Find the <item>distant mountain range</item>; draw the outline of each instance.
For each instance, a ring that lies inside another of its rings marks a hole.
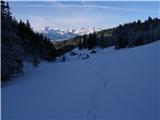
[[[44,30],[40,30],[39,32],[43,34],[45,36],[51,39],[51,40],[58,41],[66,40],[74,37],[80,35],[88,34],[92,33],[96,31],[100,31],[102,29],[93,27],[87,27],[79,29],[62,29],[47,27],[45,27]]]

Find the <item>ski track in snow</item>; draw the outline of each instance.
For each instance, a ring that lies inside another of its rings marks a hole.
[[[101,93],[104,92],[105,92],[107,85],[109,81],[109,79],[107,77],[107,71],[110,70],[105,67],[97,64],[96,64],[89,62],[91,63],[87,63],[89,66],[90,64],[91,70],[93,66],[95,69],[96,67],[97,72],[96,70],[97,77],[100,79],[96,79],[98,80],[96,81],[100,83],[99,86],[96,86],[100,89],[96,89],[98,90],[94,92],[92,96],[91,94],[90,102],[89,102],[91,107],[89,109],[87,113],[86,114],[86,118],[91,120],[95,120],[98,119],[98,111],[97,113],[98,109],[98,99],[100,99]],[[105,71],[106,74],[104,76],[104,72],[103,75],[101,72],[102,70]]]

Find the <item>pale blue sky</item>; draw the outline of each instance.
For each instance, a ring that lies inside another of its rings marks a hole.
[[[14,16],[19,20],[20,19],[21,19],[25,21],[28,19],[30,20],[32,27],[36,30],[42,29],[46,26],[47,26],[64,29],[73,28],[90,27],[107,28],[114,27],[120,24],[127,22],[131,22],[139,19],[144,20],[148,18],[148,16],[151,16],[152,18],[159,17],[159,8],[160,2],[156,1],[152,2],[146,1],[141,2],[135,1],[130,2],[128,1],[124,2],[111,1],[113,2],[105,1],[86,1],[82,0],[84,1],[66,1],[68,2],[60,1],[17,1],[9,1],[13,15]]]

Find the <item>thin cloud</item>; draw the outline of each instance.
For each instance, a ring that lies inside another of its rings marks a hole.
[[[47,26],[59,28],[63,26],[64,27],[76,25],[74,26],[87,25],[91,24],[90,25],[94,24],[99,20],[97,19],[87,18],[83,16],[76,17],[72,16],[74,17],[60,17],[60,16],[55,18],[49,19],[46,18],[41,16],[28,16],[29,21],[30,19],[31,24],[35,30],[38,30],[45,29],[43,28]]]
[[[155,13],[159,11],[155,10],[147,10],[141,9],[127,8],[118,7],[108,6],[93,5],[86,5],[84,0],[83,2],[82,0],[82,5],[77,5],[71,4],[65,5],[67,4],[62,4],[62,2],[55,1],[51,1],[53,2],[50,2],[50,4],[34,4],[36,5],[28,4],[29,5],[22,4],[18,6],[20,6],[24,7],[22,6],[31,7],[58,7],[63,9],[68,7],[72,7],[85,8],[89,8],[104,9],[108,9],[122,11],[138,12],[153,12]]]
[[[77,28],[85,26],[90,26],[111,27],[116,25],[120,23],[123,23],[134,20],[147,18],[149,14],[150,15],[154,15],[155,12],[157,16],[158,10],[156,11],[157,7],[154,8],[150,10],[145,7],[140,8],[136,9],[138,7],[131,7],[125,6],[127,7],[113,6],[106,6],[102,4],[101,5],[97,4],[89,4],[84,0],[79,3],[81,4],[75,4],[71,2],[70,4],[66,4],[63,2],[56,1],[40,2],[36,4],[36,2],[31,2],[27,4],[24,3],[26,2],[20,2],[20,4],[15,3],[13,8],[16,8],[16,4],[23,8],[22,9],[22,13],[18,11],[19,15],[17,14],[19,18],[23,18],[24,20],[29,19],[34,29],[41,30],[39,29],[44,29],[45,26],[47,26],[59,28]],[[135,16],[132,18],[125,16],[128,14],[123,14],[123,12],[129,13],[131,13]],[[23,11],[24,10],[26,14],[24,16]],[[33,13],[28,11],[33,10]],[[115,12],[117,10],[118,14]],[[34,8],[29,8],[29,7],[33,7]],[[45,12],[42,10],[46,10]],[[42,13],[40,12],[38,11],[42,11]],[[118,12],[121,11],[123,11],[122,12]],[[109,12],[104,12],[107,11]],[[141,14],[136,14],[139,13]],[[143,16],[138,16],[141,15]],[[24,17],[19,17],[22,16]]]
[[[83,5],[73,5],[69,4],[71,5],[65,5],[68,7],[78,7],[87,8],[91,8],[104,9],[110,9],[114,10],[125,11],[138,12],[157,12],[157,10],[149,10],[137,9],[127,8],[115,7],[107,6],[93,5],[85,5],[83,2]]]

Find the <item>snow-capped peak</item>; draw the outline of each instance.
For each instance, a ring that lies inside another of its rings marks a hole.
[[[43,28],[45,29],[38,32],[40,32],[51,39],[52,40],[62,40],[72,38],[78,35],[81,35],[88,34],[98,31],[102,30],[100,28],[90,27],[85,27],[78,29],[65,29],[53,28],[46,26],[48,27]]]
[[[52,28],[47,26],[47,27],[44,28],[44,30],[40,30],[44,33],[49,33],[47,32],[51,33],[49,32],[56,32],[54,31],[61,33],[61,34],[64,33],[62,34],[66,33],[70,33],[68,32],[73,33],[79,35],[89,34],[94,32],[102,30],[100,29],[102,28],[89,27],[85,27],[78,29],[64,29]]]
[[[90,27],[85,27],[87,28],[83,27],[85,28],[78,29],[75,31],[73,32],[76,34],[81,35],[93,33],[97,31],[98,31],[102,30],[100,28]]]

